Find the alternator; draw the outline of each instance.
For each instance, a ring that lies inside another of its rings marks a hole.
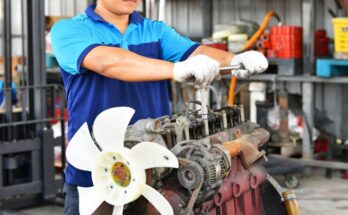
[[[212,146],[211,147],[203,144],[198,141],[194,141],[190,142],[184,142],[180,143],[173,148],[173,153],[177,155],[177,157],[185,160],[192,161],[181,165],[178,171],[178,178],[181,185],[187,189],[192,190],[196,188],[202,180],[203,184],[198,201],[202,201],[208,198],[213,194],[215,189],[218,189],[222,182],[223,178],[227,176],[231,167],[231,159],[229,154],[222,146],[217,144]]]

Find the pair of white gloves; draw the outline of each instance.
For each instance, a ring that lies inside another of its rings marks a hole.
[[[197,55],[185,61],[176,63],[175,62],[173,71],[174,75],[174,80],[180,82],[191,80],[202,88],[204,88],[212,82],[215,78],[219,76],[219,70],[220,66],[219,62],[205,55]],[[236,70],[232,70],[231,75],[237,77],[247,77],[251,75],[258,74],[264,72],[268,67],[268,62],[262,53],[255,51],[249,51],[236,55],[231,61],[230,65],[240,65],[241,69]]]

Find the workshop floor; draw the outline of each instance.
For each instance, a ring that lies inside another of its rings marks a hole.
[[[296,191],[298,202],[300,207],[301,215],[344,215],[348,214],[348,180],[342,180],[339,176],[339,172],[334,173],[334,178],[330,179],[326,179],[323,172],[320,170],[314,170],[309,178],[307,175],[305,178],[301,179],[301,186]],[[19,211],[18,215],[59,215],[63,214],[63,208],[55,206],[44,206],[42,207],[27,209]]]
[[[339,177],[340,173],[336,172],[336,173],[332,179],[327,179],[321,175],[314,174],[315,176],[305,178],[301,180],[301,185],[296,191],[296,193],[301,213],[301,215],[348,215],[348,180],[344,180]]]

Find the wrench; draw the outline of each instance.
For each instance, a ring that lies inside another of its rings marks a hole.
[[[231,74],[231,70],[236,70],[243,69],[243,66],[240,64],[236,65],[232,65],[224,67],[220,67],[219,72],[220,70],[220,75],[224,75]]]
[[[208,118],[208,114],[206,97],[207,97],[205,88],[201,88],[200,90],[201,98],[201,108],[202,108],[201,112],[205,130],[205,135],[208,136],[209,136],[209,131]],[[220,67],[219,72],[221,76],[224,75],[231,74],[231,70],[236,70],[241,69],[244,67],[240,64],[236,65],[233,65],[224,67]]]

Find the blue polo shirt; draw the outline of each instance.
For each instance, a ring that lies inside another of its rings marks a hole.
[[[85,56],[94,48],[98,46],[110,46],[125,49],[143,56],[156,59],[160,59],[172,62],[182,61],[188,58],[191,54],[199,45],[193,42],[189,39],[181,36],[165,23],[144,18],[137,12],[131,13],[129,26],[123,35],[113,24],[107,22],[94,11],[96,4],[91,4],[83,14],[57,22],[53,27],[51,31],[51,37],[53,49],[59,64],[66,91],[69,115],[68,128],[68,139],[71,139],[77,130],[81,127],[84,122],[87,122],[90,130],[97,115],[101,112],[109,108],[120,106],[126,106],[134,108],[136,112],[131,121],[131,124],[140,119],[149,118],[156,118],[161,116],[170,114],[169,99],[167,81],[137,82],[127,82],[108,78],[81,67],[82,62]],[[69,184],[85,187],[93,186],[90,172],[80,170],[68,164],[66,170],[66,175],[65,182]]]

